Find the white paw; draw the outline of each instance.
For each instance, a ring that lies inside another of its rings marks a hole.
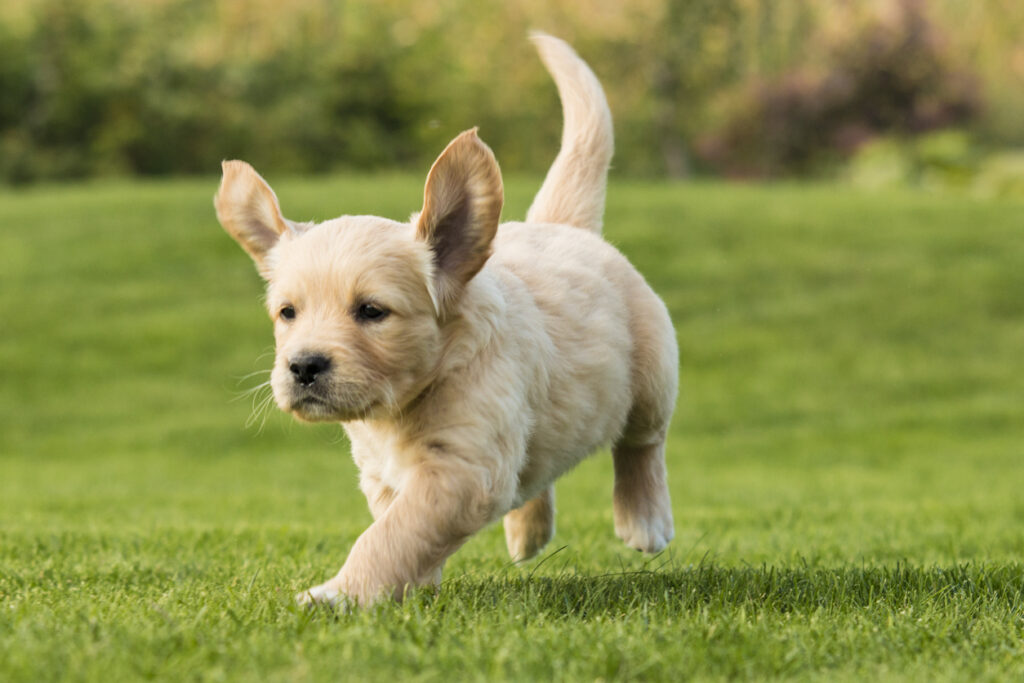
[[[664,549],[674,536],[674,531],[671,514],[665,515],[656,515],[651,518],[644,519],[634,518],[625,522],[617,523],[615,528],[616,534],[630,548],[649,553],[657,553]]]
[[[329,582],[312,587],[296,595],[296,600],[298,604],[304,607],[313,607],[319,605],[335,606],[344,601],[344,597],[338,588]]]

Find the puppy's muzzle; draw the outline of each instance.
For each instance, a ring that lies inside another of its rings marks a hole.
[[[291,359],[289,365],[289,369],[295,381],[300,385],[304,387],[309,387],[315,383],[318,376],[321,376],[329,370],[330,366],[330,361],[325,355],[314,353],[303,353]]]

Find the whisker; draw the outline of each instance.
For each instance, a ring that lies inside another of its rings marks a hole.
[[[259,426],[257,430],[257,435],[261,434],[265,427],[271,411],[273,405],[272,401],[268,400],[263,405],[262,411],[262,415]]]
[[[265,400],[265,396],[261,396],[257,394],[252,397],[250,409],[250,414],[246,422],[247,429],[253,422],[260,411]]]
[[[250,428],[259,421],[259,426],[256,433],[261,433],[265,425],[271,407],[273,403],[273,393],[272,390],[262,397],[258,394],[253,395],[252,409],[251,413],[245,424],[245,428]],[[269,382],[256,389],[263,388],[269,388]]]
[[[261,369],[246,374],[236,378],[238,385],[245,381],[255,376],[263,375],[267,375],[271,373],[273,369]]]
[[[236,396],[231,399],[232,402],[240,400],[256,394],[262,390],[271,386],[271,382],[269,379],[248,389],[242,390],[237,393]]]
[[[269,356],[273,356],[275,352],[274,346],[272,346],[260,353],[256,358],[254,362],[259,362]]]

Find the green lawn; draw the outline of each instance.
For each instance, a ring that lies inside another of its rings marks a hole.
[[[497,525],[476,537],[449,562],[442,593],[348,615],[298,611],[291,595],[334,572],[369,519],[340,427],[296,425],[274,412],[247,429],[252,406],[243,393],[270,364],[271,330],[260,304],[261,284],[247,256],[217,226],[211,205],[216,179],[159,183],[108,183],[0,192],[0,681],[159,679],[180,680],[808,679],[1007,680],[1024,676],[1024,203],[907,194],[865,194],[834,186],[743,187],[612,182],[606,224],[608,237],[630,256],[672,308],[681,347],[681,396],[668,449],[677,536],[667,552],[651,560],[626,549],[612,535],[610,458],[600,453],[560,482],[558,532],[544,560],[511,567]],[[419,207],[423,179],[411,175],[274,181],[286,214],[301,219],[370,212],[400,219]],[[506,217],[522,217],[537,181],[510,180]]]

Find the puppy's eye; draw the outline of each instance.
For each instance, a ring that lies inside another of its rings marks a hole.
[[[377,321],[386,317],[390,312],[378,305],[368,304],[361,304],[356,311],[356,318],[361,321]]]
[[[296,312],[293,306],[287,305],[281,308],[279,312],[281,319],[288,321],[294,320],[296,316]]]

